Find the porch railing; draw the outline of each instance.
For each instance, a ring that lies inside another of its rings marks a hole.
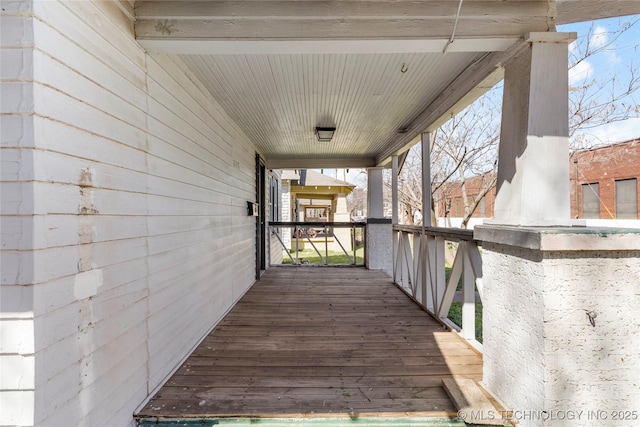
[[[481,350],[482,347],[476,336],[476,295],[481,300],[483,291],[482,284],[482,263],[479,248],[480,242],[473,239],[473,232],[468,230],[433,227],[394,225],[393,232],[394,255],[393,264],[394,282],[425,309],[450,327],[455,330],[475,347]],[[457,292],[462,305],[461,325],[459,326],[449,319],[449,313]],[[449,271],[447,279],[447,264],[446,251],[455,252]]]
[[[366,222],[269,222],[269,233],[280,245],[274,248],[269,251],[283,249],[283,260],[289,260],[292,265],[301,265],[310,264],[308,260],[309,256],[305,257],[301,256],[301,251],[308,247],[311,251],[311,255],[316,255],[320,262],[312,265],[364,265],[364,258],[366,227]],[[340,233],[335,230],[347,229],[349,233]],[[291,246],[287,245],[288,240],[284,236],[290,236]]]

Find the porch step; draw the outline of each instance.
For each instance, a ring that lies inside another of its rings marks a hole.
[[[498,411],[481,390],[474,380],[465,378],[446,378],[441,381],[445,390],[453,402],[458,411],[458,415],[468,423],[479,425],[496,425],[503,426],[509,422],[502,418],[503,412]]]

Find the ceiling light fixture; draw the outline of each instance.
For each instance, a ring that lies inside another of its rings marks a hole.
[[[336,128],[334,127],[316,127],[315,129],[315,133],[318,141],[323,142],[329,142],[333,138]]]

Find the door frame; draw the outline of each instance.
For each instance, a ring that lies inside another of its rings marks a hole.
[[[266,270],[266,211],[266,165],[260,154],[256,153],[256,202],[258,206],[258,215],[256,218],[256,279],[258,280],[263,272]]]

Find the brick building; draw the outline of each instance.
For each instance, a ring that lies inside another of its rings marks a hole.
[[[571,215],[575,218],[629,219],[638,219],[638,201],[640,197],[638,182],[640,178],[640,138],[600,148],[573,152],[570,157],[571,201]]]
[[[638,181],[640,177],[640,138],[604,147],[572,152],[570,156],[570,182],[571,214],[573,218],[600,219],[638,219],[640,192]],[[464,205],[459,181],[443,185],[434,197],[437,217],[459,218],[464,216]],[[495,186],[479,204],[471,217],[486,218],[492,217],[495,198]],[[489,174],[470,178],[466,181],[467,189],[467,196],[471,199],[475,198],[487,180],[491,178]]]
[[[465,206],[463,202],[461,186],[459,181],[446,183],[434,194],[434,203],[437,217],[442,218],[446,217],[459,218],[464,216]],[[494,181],[493,171],[484,175],[472,177],[466,180],[466,186],[467,196],[471,203],[483,189],[487,181]],[[494,183],[494,188],[490,190],[480,202],[471,217],[485,218],[493,217],[495,197],[496,192]]]

